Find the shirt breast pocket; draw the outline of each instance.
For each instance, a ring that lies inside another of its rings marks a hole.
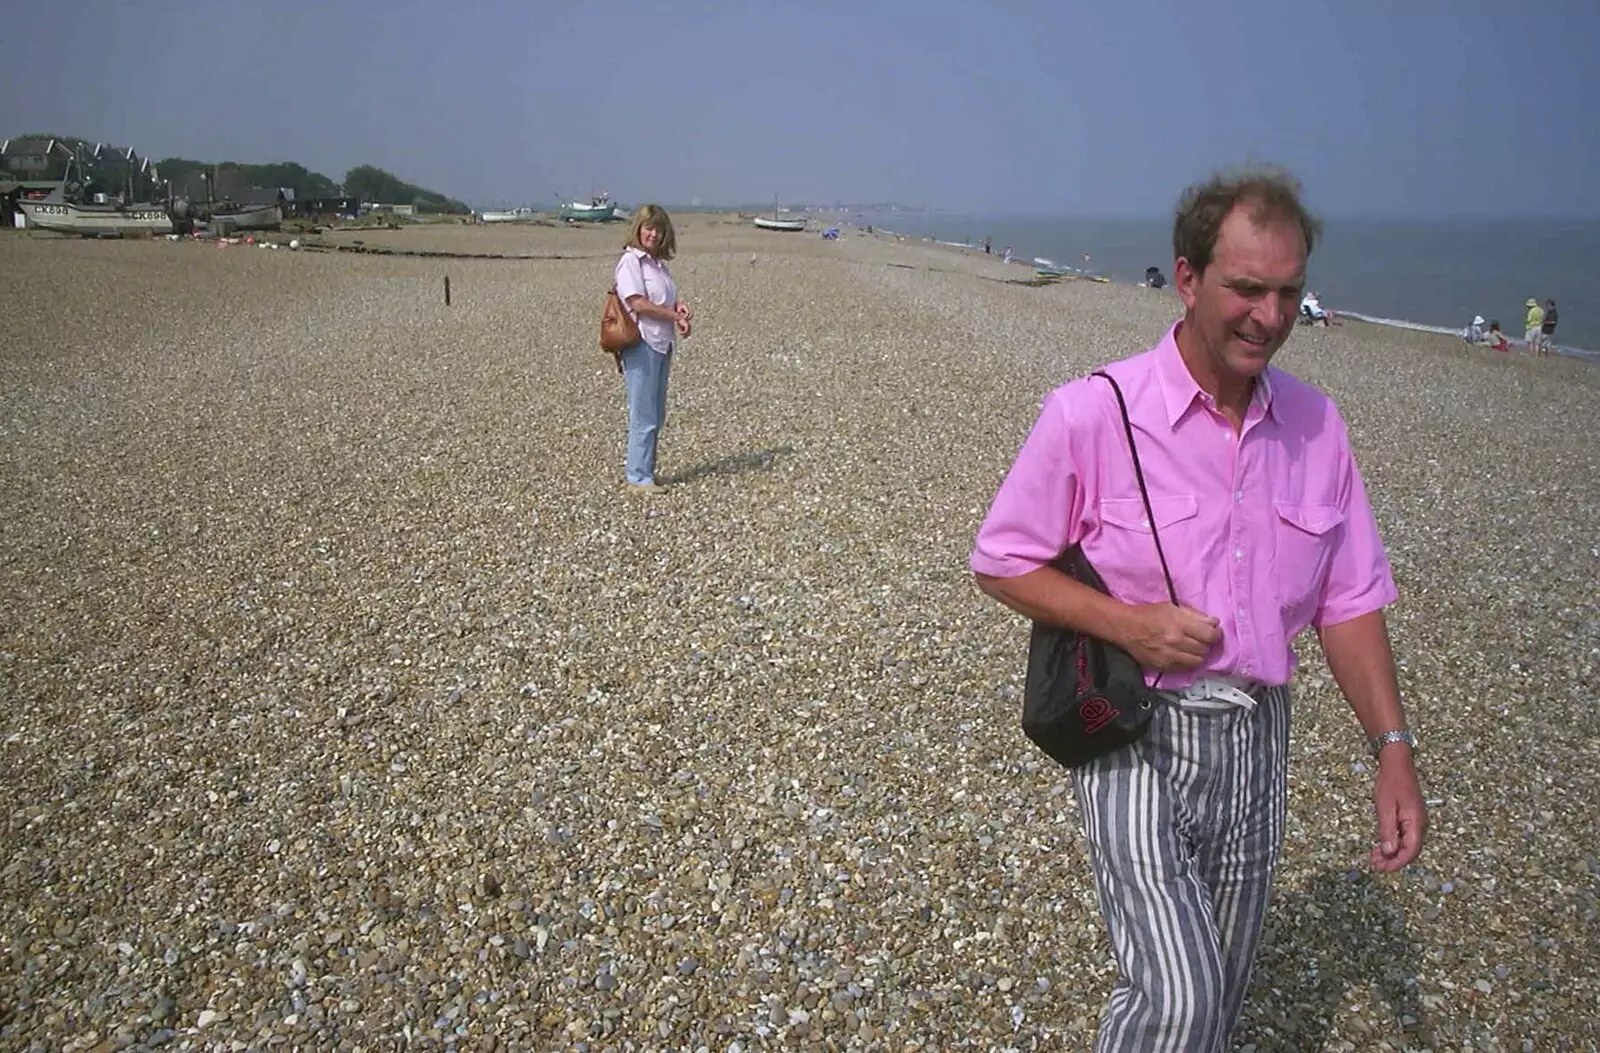
[[[1302,627],[1313,618],[1326,579],[1334,548],[1340,538],[1344,515],[1337,506],[1276,501],[1274,527],[1274,575],[1278,586],[1280,606],[1294,625]]]
[[[1126,603],[1160,602],[1170,600],[1150,516],[1141,498],[1100,500],[1101,537],[1091,560],[1106,581],[1109,589]],[[1150,509],[1180,602],[1195,602],[1185,554],[1194,551],[1192,534],[1197,525],[1198,499],[1192,495],[1150,496]]]

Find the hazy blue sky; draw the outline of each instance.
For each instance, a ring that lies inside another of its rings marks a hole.
[[[629,3],[618,0],[464,0],[460,2],[248,0],[74,0],[13,11],[0,78],[0,137],[43,129],[128,145],[147,155],[254,161],[295,160],[335,178],[364,162],[477,205],[536,204],[605,188],[622,202],[901,201],[964,211],[1148,215],[1167,211],[1181,186],[1213,166],[1254,156],[1286,163],[1303,178],[1314,206],[1329,214],[1600,214],[1596,195],[1599,4],[1453,0],[1120,1],[738,0]]]

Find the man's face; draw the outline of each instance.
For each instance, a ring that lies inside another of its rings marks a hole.
[[[1251,215],[1252,204],[1237,205],[1223,222],[1211,261],[1203,274],[1197,273],[1187,259],[1180,258],[1175,265],[1176,286],[1187,310],[1185,325],[1191,328],[1191,338],[1220,374],[1248,380],[1260,374],[1293,330],[1305,285],[1306,244],[1299,226],[1290,219],[1268,218],[1258,223]]]

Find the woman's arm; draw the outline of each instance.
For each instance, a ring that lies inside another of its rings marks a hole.
[[[647,317],[666,322],[676,322],[680,317],[675,308],[663,306],[655,304],[643,295],[635,294],[627,298],[627,304],[637,317],[643,318]]]

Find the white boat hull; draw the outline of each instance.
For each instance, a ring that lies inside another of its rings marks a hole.
[[[798,232],[805,230],[805,219],[771,219],[763,217],[754,217],[753,224],[760,229],[779,231]]]
[[[80,205],[75,203],[19,201],[18,206],[25,215],[27,227],[86,236],[145,234],[157,235],[172,233],[173,221],[164,208],[154,205],[135,205],[124,208],[109,206]]]
[[[532,208],[518,208],[506,210],[490,210],[480,213],[482,223],[495,223],[529,221],[535,219],[536,213]]]

